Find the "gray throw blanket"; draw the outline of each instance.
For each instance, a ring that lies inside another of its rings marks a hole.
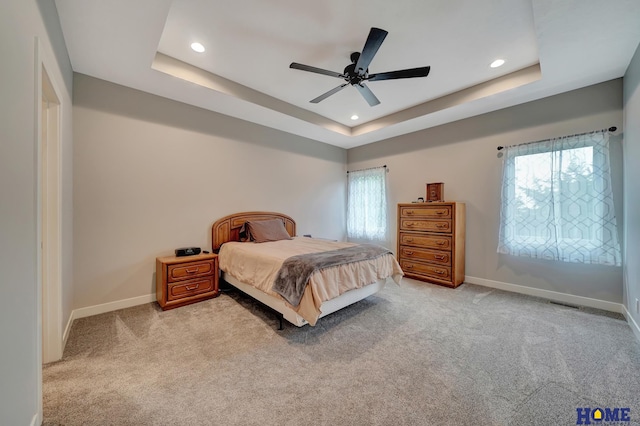
[[[297,307],[301,300],[310,276],[316,271],[348,263],[374,259],[384,255],[392,253],[387,249],[376,245],[368,244],[354,246],[325,252],[312,253],[293,256],[285,260],[276,277],[272,290],[279,294],[289,302],[292,306]]]

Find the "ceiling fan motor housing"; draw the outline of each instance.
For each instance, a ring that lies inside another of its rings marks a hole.
[[[356,63],[348,64],[344,69],[345,80],[352,85],[356,84],[360,84],[364,80],[365,80],[368,75],[368,69],[362,74],[358,74],[356,71]],[[351,56],[353,60],[354,53],[359,56],[359,52],[354,52]]]

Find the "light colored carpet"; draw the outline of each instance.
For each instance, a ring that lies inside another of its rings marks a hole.
[[[75,321],[62,361],[44,367],[44,425],[499,425],[576,425],[576,407],[631,407],[632,425],[640,422],[640,346],[622,316],[590,310],[578,310],[549,303],[539,299],[466,284],[454,290],[404,278],[401,288],[390,282],[382,292],[320,320],[316,327],[297,328],[287,323],[280,332],[273,312],[238,292],[227,292],[218,298],[165,312],[152,303]]]

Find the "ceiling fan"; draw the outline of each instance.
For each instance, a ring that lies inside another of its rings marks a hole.
[[[368,67],[388,33],[387,31],[373,27],[370,32],[361,53],[359,52],[353,52],[350,57],[352,63],[346,66],[343,73],[336,72],[315,67],[294,62],[290,63],[290,68],[326,75],[344,79],[345,83],[317,97],[310,101],[312,103],[318,103],[343,89],[348,85],[354,86],[360,93],[371,107],[380,104],[380,102],[370,89],[364,83],[367,81],[375,81],[421,77],[425,77],[429,74],[430,66],[421,67],[374,74],[369,74]]]

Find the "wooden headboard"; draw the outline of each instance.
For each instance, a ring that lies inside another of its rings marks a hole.
[[[217,253],[223,243],[231,241],[240,241],[239,233],[241,228],[246,221],[257,221],[275,219],[279,219],[283,220],[286,229],[290,236],[294,237],[296,234],[296,222],[290,217],[281,213],[267,212],[241,212],[226,216],[216,221],[212,227],[212,250]]]

